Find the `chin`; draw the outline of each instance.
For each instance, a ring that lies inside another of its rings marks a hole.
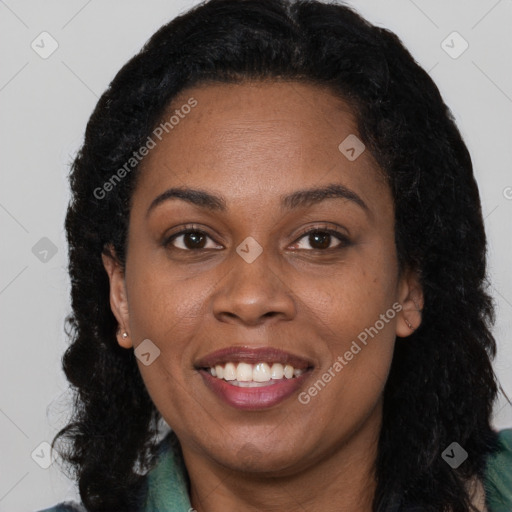
[[[301,456],[296,449],[289,448],[277,445],[271,446],[266,445],[260,447],[255,443],[243,443],[243,446],[234,452],[226,453],[225,449],[220,453],[210,453],[210,457],[218,463],[235,471],[245,473],[258,474],[269,477],[276,476],[281,476],[295,472],[291,469],[301,464]],[[279,451],[276,451],[276,447],[279,447]],[[301,445],[297,442],[296,447]]]

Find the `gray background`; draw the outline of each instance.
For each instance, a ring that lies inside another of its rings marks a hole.
[[[2,169],[0,187],[0,217],[2,239],[0,286],[1,328],[0,387],[0,511],[20,512],[40,509],[66,499],[79,499],[72,482],[61,476],[57,463],[44,470],[31,456],[35,449],[43,466],[47,455],[44,446],[65,423],[69,413],[68,387],[59,363],[67,344],[63,329],[64,317],[70,312],[66,246],[63,225],[69,195],[67,180],[68,166],[81,142],[89,114],[116,72],[162,24],[197,2],[189,0],[155,1],[72,0],[44,1],[0,0],[0,29],[2,64],[0,68],[1,143]],[[453,112],[472,155],[480,190],[489,242],[489,271],[497,307],[497,320],[494,332],[500,352],[494,364],[504,390],[512,397],[512,283],[510,270],[512,203],[512,145],[511,0],[390,0],[354,0],[351,4],[372,22],[396,32],[418,61],[431,74]],[[495,407],[494,425],[498,428],[512,426],[512,410],[502,397]],[[32,41],[48,50],[51,42],[38,36],[45,30],[58,42],[58,49],[45,60],[31,48]],[[456,52],[462,48],[463,41],[449,36],[455,30],[470,44],[467,50],[455,60],[444,51],[442,41]]]

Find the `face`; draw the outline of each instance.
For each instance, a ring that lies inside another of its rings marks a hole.
[[[391,361],[396,336],[406,337],[420,324],[421,291],[414,273],[399,271],[395,246],[393,198],[371,154],[351,139],[339,150],[340,142],[357,134],[355,118],[348,106],[326,88],[298,83],[254,83],[206,85],[188,89],[175,99],[164,120],[177,113],[171,128],[152,136],[155,145],[142,162],[130,212],[127,257],[124,271],[109,256],[102,257],[111,281],[111,307],[128,339],[118,336],[119,345],[146,355],[137,360],[143,380],[158,410],[177,435],[186,456],[204,458],[229,468],[283,474],[302,470],[359,438],[376,440],[380,426],[381,400]],[[161,194],[176,188],[202,191],[198,194]]]

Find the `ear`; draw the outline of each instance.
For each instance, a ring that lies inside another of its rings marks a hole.
[[[111,309],[120,326],[117,332],[117,340],[120,346],[124,348],[132,348],[133,345],[128,327],[129,325],[129,310],[125,284],[124,271],[115,254],[113,247],[110,244],[101,255],[104,267],[109,277],[110,285],[110,303]],[[123,332],[127,332],[129,337],[122,337]]]
[[[400,280],[399,287],[399,299],[402,309],[397,315],[396,334],[399,337],[407,337],[417,330],[421,323],[422,319],[422,312],[424,305],[423,291],[421,286],[418,272],[408,269],[403,275]]]

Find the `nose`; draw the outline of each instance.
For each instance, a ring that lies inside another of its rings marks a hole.
[[[279,274],[278,265],[271,266],[271,256],[269,251],[264,250],[251,264],[246,261],[235,251],[227,264],[231,267],[225,278],[220,281],[219,288],[213,296],[213,313],[217,320],[230,323],[237,323],[249,326],[255,326],[268,322],[293,319],[296,313],[296,303],[291,284],[286,281],[286,277]]]

